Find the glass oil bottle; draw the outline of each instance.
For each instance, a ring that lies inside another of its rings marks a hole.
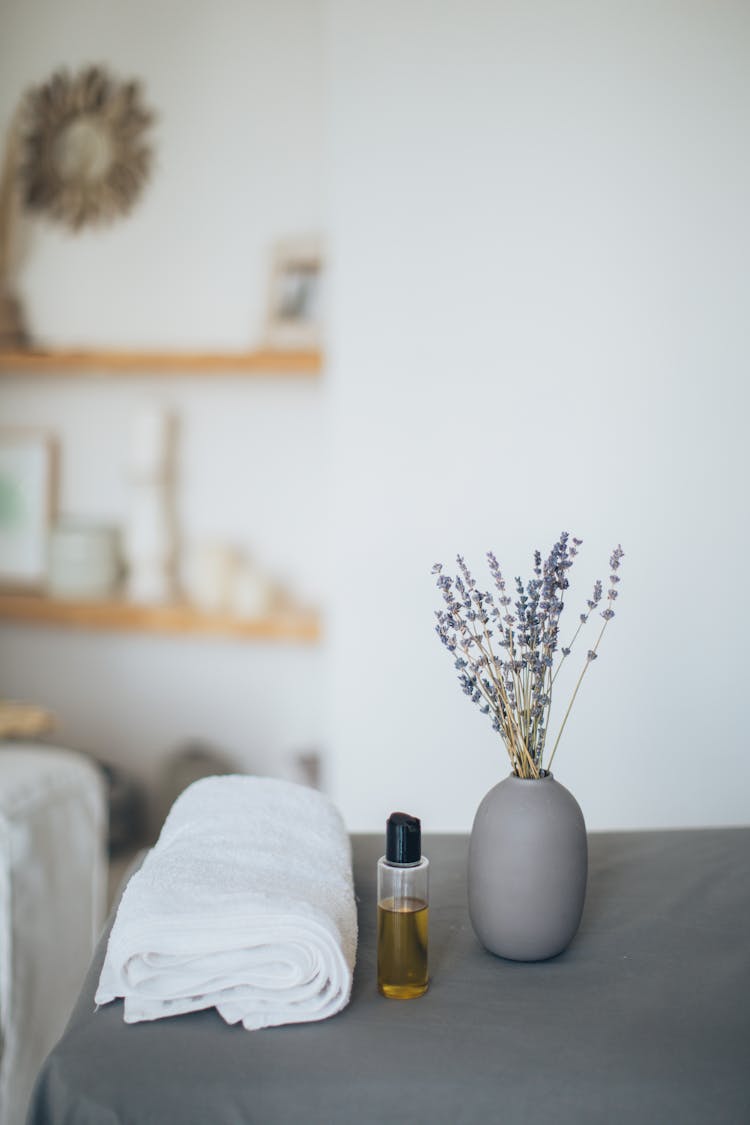
[[[389,998],[410,999],[424,995],[428,986],[428,943],[429,861],[421,852],[421,826],[419,818],[395,811],[388,819],[386,833],[386,854],[379,859],[377,869],[377,969],[379,993]]]

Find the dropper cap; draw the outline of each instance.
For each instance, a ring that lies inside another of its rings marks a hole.
[[[421,859],[421,822],[418,818],[402,812],[394,812],[388,817],[386,831],[386,861],[391,864],[402,865],[411,865],[419,863]]]

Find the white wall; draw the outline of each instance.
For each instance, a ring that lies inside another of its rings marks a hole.
[[[103,62],[125,78],[138,76],[157,115],[155,173],[133,215],[110,229],[71,235],[39,219],[27,224],[21,287],[35,339],[60,345],[243,349],[262,334],[270,247],[278,237],[320,231],[324,213],[322,20],[320,4],[299,0],[222,0],[218,2],[78,0],[5,0],[0,11],[0,125],[4,128],[23,90],[46,79],[58,67]],[[41,426],[58,434],[62,445],[60,512],[118,523],[127,512],[126,459],[130,421],[144,400],[161,402],[178,414],[180,428],[178,505],[183,543],[223,538],[247,550],[302,602],[321,600],[324,390],[310,382],[191,376],[184,378],[3,378],[0,382],[0,424]],[[59,630],[3,627],[0,631],[0,695],[35,699],[59,712],[59,737],[153,777],[164,754],[190,735],[214,739],[249,769],[287,772],[293,752],[321,743],[321,653],[316,648],[155,637],[76,635]]]
[[[509,574],[527,573],[533,547],[547,548],[563,527],[586,539],[574,589],[581,603],[619,539],[626,548],[618,612],[582,691],[555,762],[555,775],[578,796],[590,827],[721,824],[750,820],[750,771],[742,687],[748,616],[743,569],[748,555],[746,486],[750,158],[748,151],[750,12],[746,4],[664,0],[633,3],[417,2],[332,0],[329,15],[332,141],[333,312],[334,578],[330,696],[333,786],[353,828],[379,828],[392,807],[414,810],[428,828],[466,829],[482,794],[508,771],[503,749],[484,717],[460,694],[449,659],[431,630],[438,600],[429,567],[462,551],[480,570],[484,550],[494,548]]]

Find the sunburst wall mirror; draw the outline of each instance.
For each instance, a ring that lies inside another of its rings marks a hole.
[[[101,67],[89,67],[72,76],[64,70],[55,74],[50,81],[29,91],[22,106],[20,121],[20,175],[23,200],[29,210],[45,214],[76,231],[85,225],[107,222],[129,212],[140,195],[151,168],[152,152],[145,135],[153,120],[153,113],[143,105],[138,82],[118,82]]]

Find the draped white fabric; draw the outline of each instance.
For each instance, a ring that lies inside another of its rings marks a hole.
[[[37,1070],[63,1031],[87,968],[104,916],[106,879],[106,800],[100,772],[84,757],[71,751],[27,744],[0,743],[0,1125],[21,1125]]]

